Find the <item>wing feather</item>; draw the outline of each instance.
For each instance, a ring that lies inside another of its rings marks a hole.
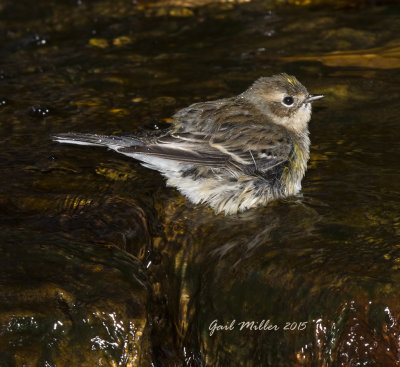
[[[206,165],[212,167],[225,167],[231,165],[246,171],[265,171],[287,162],[293,149],[292,141],[284,130],[271,126],[258,124],[241,127],[230,133],[229,139],[226,139],[226,131],[223,129],[210,135],[203,132],[189,133],[177,133],[163,136],[146,144],[141,145],[125,146],[115,149],[120,153],[128,155],[133,154],[137,156],[151,156],[199,166]]]

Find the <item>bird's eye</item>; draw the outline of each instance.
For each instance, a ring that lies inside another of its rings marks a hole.
[[[283,102],[284,105],[288,106],[292,106],[294,102],[294,101],[293,97],[289,96],[285,97],[284,97],[282,102]]]

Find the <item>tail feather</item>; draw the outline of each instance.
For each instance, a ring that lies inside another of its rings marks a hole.
[[[136,151],[135,147],[142,146],[146,146],[145,142],[135,137],[112,136],[93,134],[69,133],[63,133],[52,136],[53,140],[62,143],[92,146],[104,146],[135,159],[139,160],[143,166],[147,167],[154,170],[157,170],[163,173],[173,171],[180,171],[182,167],[181,162],[161,157],[148,155],[143,151],[140,148]]]
[[[142,141],[134,137],[128,137],[112,136],[94,134],[72,133],[60,133],[62,134],[53,135],[53,140],[62,143],[73,144],[77,145],[100,146],[106,146],[112,149],[118,149],[116,148],[135,146],[144,144]]]

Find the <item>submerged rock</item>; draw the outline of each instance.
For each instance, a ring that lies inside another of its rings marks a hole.
[[[148,286],[147,279],[139,260],[111,245],[78,243],[64,240],[56,236],[39,236],[34,233],[15,233],[6,233],[7,238],[2,234],[1,261],[0,330],[0,365],[100,366],[122,365],[127,366],[150,366],[151,352],[149,338],[151,330],[147,320]]]

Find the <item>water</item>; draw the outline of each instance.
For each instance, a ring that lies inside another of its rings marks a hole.
[[[400,6],[383,2],[344,6],[345,2],[308,7],[267,2],[211,4],[195,8],[155,4],[105,0],[96,2],[74,1],[3,2],[1,6],[0,119],[0,208],[1,240],[0,365],[161,366],[393,366],[399,364],[399,270],[400,265],[399,114]],[[284,71],[295,75],[313,93],[327,93],[327,98],[315,104],[311,126],[311,156],[301,195],[231,217],[214,214],[209,208],[192,205],[175,190],[166,187],[159,174],[142,167],[135,161],[103,149],[68,146],[52,143],[50,135],[61,132],[125,133],[167,127],[173,112],[194,102],[239,94],[257,78]],[[222,326],[210,337],[210,325]]]

